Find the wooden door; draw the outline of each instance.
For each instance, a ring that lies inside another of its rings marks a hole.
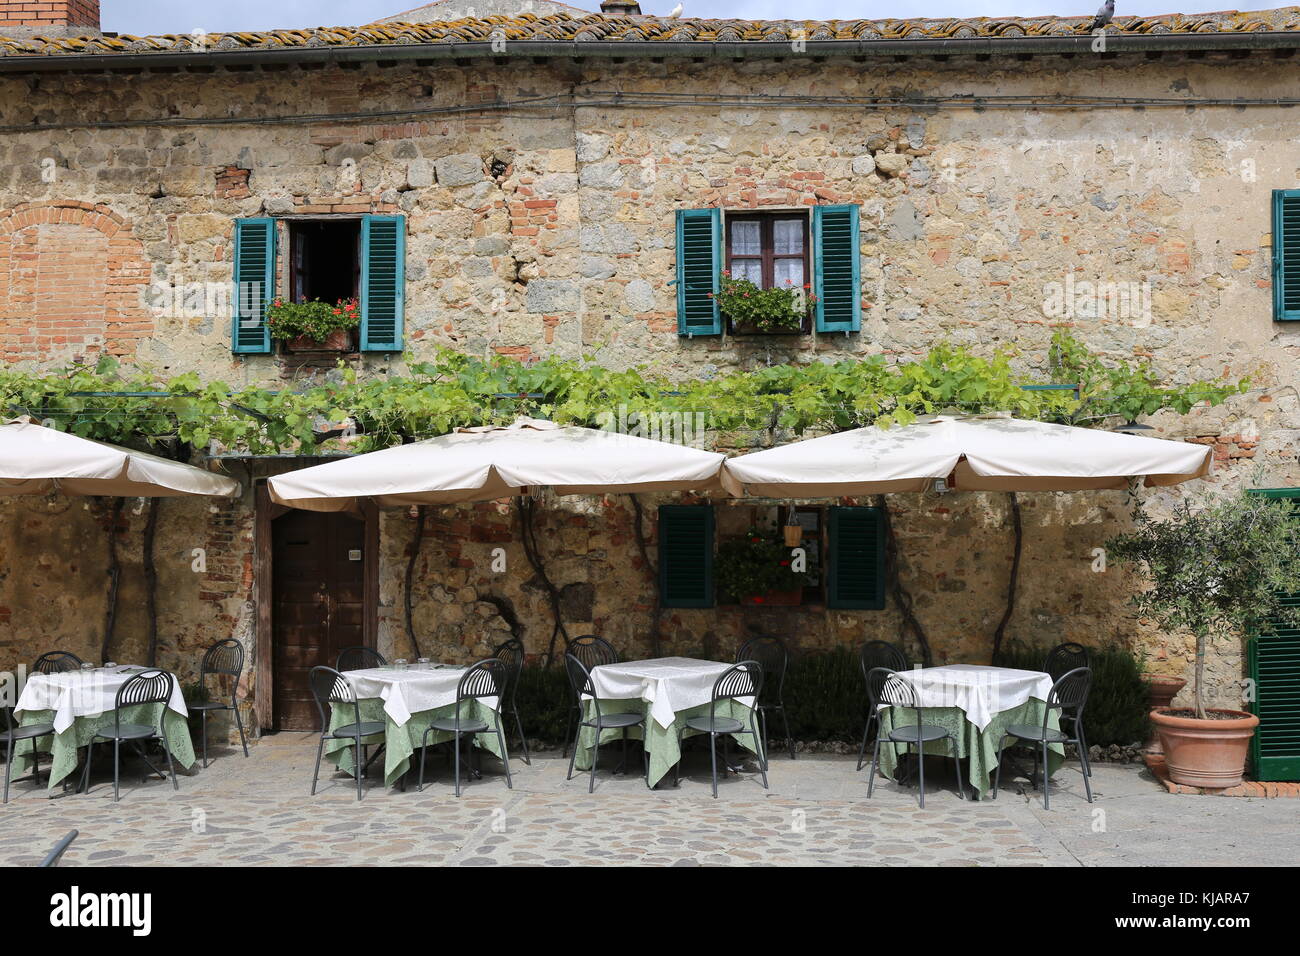
[[[273,521],[273,613],[272,617],[274,720],[276,730],[306,730],[319,728],[319,718],[307,679],[311,668],[320,664],[332,667],[342,648],[366,644],[365,611],[365,523],[347,515],[292,510]]]

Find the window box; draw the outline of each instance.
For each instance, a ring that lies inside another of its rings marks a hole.
[[[755,595],[742,598],[740,604],[754,606],[797,606],[803,603],[803,596],[804,592],[802,587],[790,590],[776,591],[769,591],[762,595]]]
[[[355,351],[355,337],[352,329],[341,329],[331,333],[323,340],[317,340],[305,335],[283,341],[284,351],[292,353],[317,352],[334,352],[345,353]]]

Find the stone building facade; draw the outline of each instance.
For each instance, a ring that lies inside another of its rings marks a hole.
[[[204,379],[290,388],[329,375],[329,367],[270,352],[233,352],[230,302],[171,307],[194,290],[227,289],[235,276],[237,220],[269,220],[280,246],[273,267],[277,294],[290,296],[303,271],[294,230],[358,227],[364,216],[400,220],[405,237],[401,351],[359,350],[344,358],[363,376],[389,375],[445,346],[480,356],[595,356],[606,367],[651,366],[681,380],[729,369],[879,355],[906,359],[944,340],[984,350],[1015,345],[1026,368],[1039,371],[1052,330],[1062,325],[1117,361],[1148,358],[1168,381],[1249,376],[1252,389],[1221,407],[1153,418],[1159,435],[1216,445],[1215,486],[1298,486],[1300,327],[1273,318],[1273,190],[1297,188],[1300,146],[1292,133],[1300,11],[1118,20],[1102,40],[1071,19],[742,23],[573,14],[199,37],[31,38],[9,1],[0,5],[0,127],[0,356],[13,366],[46,371],[108,355],[171,375],[194,370]],[[677,211],[720,208],[729,220],[766,210],[797,219],[820,205],[857,208],[860,328],[791,335],[679,335]],[[206,643],[244,632],[254,664],[272,655],[261,573],[273,520],[255,489],[266,476],[304,461],[226,461],[247,488],[239,502],[165,501],[157,539],[162,664],[190,676]],[[1024,494],[1025,567],[1008,637],[1035,644],[1115,641],[1144,653],[1152,670],[1183,675],[1191,666],[1190,638],[1158,633],[1126,606],[1131,579],[1094,570],[1093,551],[1128,520],[1125,494]],[[433,509],[415,568],[412,604],[420,654],[469,661],[511,634],[506,607],[532,654],[544,652],[552,630],[548,597],[526,562],[508,503]],[[0,666],[11,667],[54,645],[98,657],[109,512],[93,501],[0,500]],[[939,660],[982,661],[1003,609],[1012,544],[1003,496],[956,494],[891,500],[905,578]],[[656,588],[637,545],[631,501],[566,498],[543,511],[549,575],[560,589],[569,634],[602,633],[629,654],[647,652]],[[664,609],[663,652],[726,657],[750,633],[778,633],[799,650],[898,638],[898,610],[836,610],[814,603],[792,608]],[[376,566],[366,592],[367,637],[387,656],[411,656],[402,585],[416,522],[406,510],[372,517]],[[123,567],[115,657],[143,656],[142,512],[131,502],[116,520]],[[1211,666],[1215,703],[1239,704],[1240,648],[1219,647]],[[1091,285],[1135,290],[1121,307],[1058,309],[1063,292]],[[719,536],[776,518],[771,504],[718,502]],[[255,665],[244,688],[264,728],[276,726],[274,692]],[[491,571],[493,548],[505,548],[508,571]],[[1150,494],[1156,507],[1196,488]],[[653,562],[654,502],[645,501]]]

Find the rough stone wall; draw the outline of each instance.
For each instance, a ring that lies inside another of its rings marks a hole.
[[[141,127],[13,132],[1,141],[0,345],[7,361],[49,369],[108,350],[171,375],[191,370],[236,385],[323,374],[270,356],[232,357],[228,317],[147,309],[113,324],[111,301],[147,302],[150,284],[229,283],[233,217],[400,211],[408,217],[406,346],[418,359],[445,345],[475,354],[596,356],[606,366],[652,365],[682,379],[732,367],[877,354],[915,356],[943,338],[983,350],[1012,344],[1037,363],[1058,317],[1044,314],[1050,288],[1072,282],[1142,284],[1150,310],[1070,320],[1076,335],[1119,360],[1149,357],[1170,382],[1221,374],[1250,377],[1254,390],[1222,408],[1156,418],[1161,435],[1214,444],[1219,469],[1211,485],[1299,485],[1296,376],[1300,331],[1270,321],[1270,189],[1295,186],[1300,148],[1286,132],[1289,112],[1269,108],[890,110],[708,106],[709,96],[744,91],[821,95],[913,93],[1281,96],[1300,83],[1267,60],[1164,57],[1161,61],[1001,61],[873,67],[827,62],[664,64],[414,66],[0,79],[5,125],[52,124],[101,117],[155,122]],[[682,207],[801,208],[826,201],[862,204],[863,333],[683,340],[675,334],[673,212]],[[1129,506],[1122,493],[1025,496],[1025,569],[1009,637],[1035,642],[1120,640],[1148,652],[1153,670],[1186,674],[1191,642],[1134,620],[1123,600],[1133,582],[1114,570],[1093,572],[1091,550],[1124,526]],[[508,511],[489,505],[432,511],[417,572],[416,626],[427,655],[475,658],[509,632],[490,597],[510,603],[532,653],[543,651],[550,632],[547,598],[527,565]],[[939,660],[982,660],[1002,609],[1011,538],[1001,495],[892,498],[907,579]],[[79,502],[0,502],[0,647],[17,661],[55,644],[96,647],[103,598],[102,531]],[[233,506],[168,501],[159,535],[163,663],[193,674],[199,646],[231,633],[251,593],[251,496]],[[627,500],[563,500],[545,519],[551,578],[563,589],[570,633],[601,632],[629,651],[643,651],[654,590],[635,545]],[[897,637],[896,613],[728,608],[664,612],[664,651],[725,656],[754,629],[775,631],[802,648]],[[490,110],[426,115],[403,122],[292,121],[294,115],[425,108],[431,111],[569,91],[697,92],[698,107]],[[402,510],[382,518],[381,651],[406,654],[401,583],[414,521]],[[68,246],[103,242],[124,244],[102,278],[87,264],[75,317],[54,297],[14,291],[58,275]],[[141,607],[137,538],[144,519],[128,510],[121,536],[124,567],[119,659],[138,653]],[[1221,647],[1211,665],[1213,699],[1236,702],[1241,653]],[[236,114],[286,118],[258,124],[195,126],[183,118]],[[400,357],[352,358],[364,375],[401,369]],[[752,504],[726,505],[721,531],[748,526]],[[189,548],[209,547],[207,577],[189,571]],[[506,549],[508,572],[490,571],[490,552]],[[1158,509],[1184,489],[1149,494]]]

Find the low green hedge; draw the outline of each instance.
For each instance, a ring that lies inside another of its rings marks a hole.
[[[792,654],[785,681],[785,699],[791,734],[797,740],[859,742],[866,715],[865,691],[855,648],[836,648],[831,650]],[[1119,648],[1089,649],[1095,677],[1086,712],[1086,724],[1090,745],[1131,744],[1146,738],[1147,694],[1136,658]],[[527,666],[522,673],[516,698],[528,737],[558,746],[563,742],[571,696],[565,672],[558,664],[551,667]],[[1041,671],[1048,649],[1014,645],[1003,652],[999,665]],[[774,738],[784,736],[779,717],[769,717],[769,734]]]

